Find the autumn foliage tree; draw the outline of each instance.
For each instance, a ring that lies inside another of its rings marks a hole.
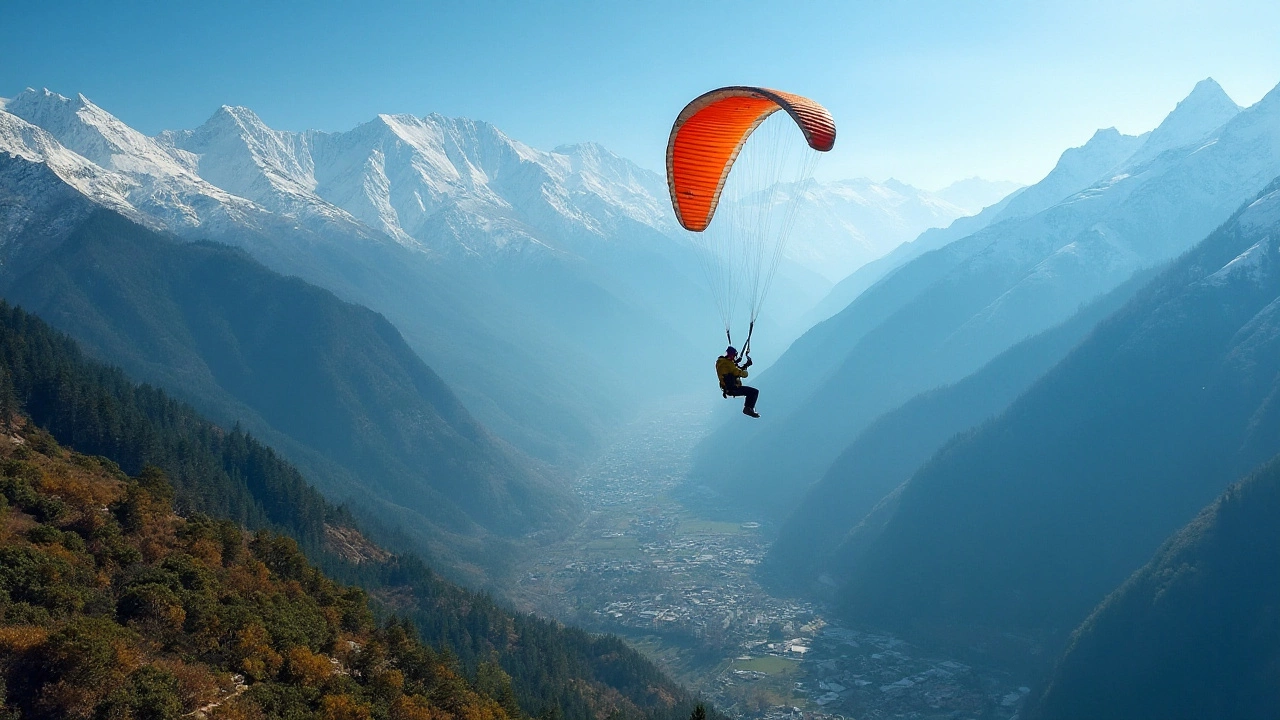
[[[45,433],[29,428],[0,438],[0,672],[4,718],[38,718],[168,720],[198,712],[218,718],[317,717],[332,720],[506,720],[519,714],[506,674],[494,665],[473,686],[399,619],[378,625],[363,591],[335,583],[307,562],[295,541],[263,530],[252,534],[230,523],[196,514],[183,519],[172,511],[173,492],[161,470],[150,466],[131,479],[112,462],[65,451]]]

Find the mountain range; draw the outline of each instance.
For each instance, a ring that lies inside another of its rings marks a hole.
[[[577,509],[557,476],[588,455],[619,418],[654,394],[647,386],[617,381],[620,352],[668,393],[694,384],[691,308],[700,298],[687,243],[674,231],[661,179],[591,143],[541,152],[510,139],[489,124],[442,117],[381,116],[346,133],[273,131],[247,108],[222,107],[200,128],[145,137],[84,97],[29,90],[3,103],[0,118],[0,186],[11,200],[3,210],[5,268],[0,283],[6,297],[46,316],[96,355],[174,392],[225,424],[241,423],[278,447],[332,496],[406,529],[438,560],[474,583],[499,569],[497,543],[563,526]],[[837,231],[876,241],[877,252],[926,225],[965,212],[900,183],[849,182],[819,185],[812,195],[840,225],[798,243],[816,267],[828,266]],[[248,256],[174,242],[204,238],[243,248]],[[391,327],[347,303],[366,304],[396,324]],[[790,272],[803,287],[814,275],[798,262]],[[294,275],[337,294],[289,282],[275,273]],[[97,207],[125,217],[114,221]]]
[[[170,474],[183,515],[208,513],[292,534],[311,558],[363,584],[386,608],[415,620],[426,640],[458,647],[466,672],[510,713],[668,718],[686,711],[689,699],[624,645],[510,613],[435,577],[413,554],[470,583],[498,582],[514,551],[573,525],[579,511],[563,478],[650,396],[684,391],[703,378],[701,295],[687,241],[670,223],[661,179],[591,143],[540,152],[472,120],[384,115],[344,133],[274,131],[246,108],[223,107],[201,128],[144,137],[84,98],[30,90],[0,105],[0,293],[70,333],[88,352],[197,406],[223,427],[112,370],[81,361],[73,345],[21,311],[2,307],[0,401],[7,419],[25,412],[64,442],[112,458],[79,465],[140,474],[135,486],[166,493],[150,463]],[[829,312],[765,372],[767,423],[723,426],[703,444],[687,496],[707,512],[780,524],[762,578],[795,593],[823,595],[845,621],[974,655],[1006,642],[1021,648],[1019,672],[1048,679],[1032,694],[1029,717],[1263,717],[1276,707],[1275,486],[1280,439],[1280,88],[1243,110],[1206,79],[1149,134],[1100,130],[1036,185],[1019,189],[971,180],[931,194],[895,182],[847,181],[810,186],[774,313],[762,325],[780,339]],[[28,539],[85,550],[54,510],[59,497],[35,498],[8,478],[4,496],[44,523]],[[63,452],[37,432],[13,443],[61,459]],[[265,561],[315,575],[283,549]],[[279,461],[261,437],[303,471]]]
[[[1,104],[2,150],[47,167],[75,189],[143,225],[189,239],[210,239],[240,247],[275,271],[298,276],[385,315],[482,423],[522,451],[555,465],[571,466],[590,454],[616,420],[653,394],[636,384],[617,382],[615,364],[622,353],[655,384],[676,391],[692,387],[702,375],[701,338],[718,335],[691,245],[675,227],[662,178],[591,143],[540,151],[518,142],[487,123],[439,116],[382,115],[345,133],[274,131],[246,107],[222,107],[200,128],[144,136],[84,97],[28,90]],[[813,192],[822,232],[797,234],[761,326],[776,329],[777,345],[800,332],[799,320],[831,283],[815,270],[855,266],[930,225],[944,223],[966,211],[902,184],[852,181],[819,185]],[[840,238],[858,238],[863,249],[850,256]],[[30,187],[16,169],[10,188]],[[18,233],[25,224],[15,218],[6,234]]]
[[[1150,133],[1137,136],[1123,135],[1112,127],[1097,131],[1085,145],[1064,151],[1053,169],[1038,182],[1028,188],[1014,188],[1007,194],[942,228],[927,229],[911,241],[900,245],[884,256],[856,270],[835,286],[829,295],[815,309],[811,317],[814,324],[838,314],[862,293],[887,275],[927,252],[938,249],[973,234],[998,221],[1035,214],[1048,208],[1086,187],[1127,159],[1148,140]],[[1210,79],[1200,83],[1187,99],[1186,119],[1179,118],[1171,123],[1183,134],[1189,131],[1183,125],[1207,128],[1228,120],[1239,108]]]
[[[566,461],[589,448],[608,418],[626,406],[628,398],[612,381],[607,359],[623,336],[641,347],[680,348],[678,336],[626,294],[625,285],[609,286],[606,271],[530,238],[529,226],[509,218],[493,217],[491,226],[517,228],[515,236],[496,231],[489,250],[527,251],[538,256],[521,263],[503,263],[489,251],[472,262],[442,263],[425,246],[416,247],[400,229],[372,228],[302,186],[290,170],[312,165],[307,157],[295,158],[291,168],[278,144],[293,140],[295,148],[309,148],[308,139],[271,132],[246,113],[223,109],[197,133],[144,137],[83,97],[71,99],[47,92],[29,91],[5,102],[5,124],[15,126],[33,123],[48,127],[48,135],[26,126],[8,136],[16,140],[39,135],[39,147],[55,147],[57,156],[81,155],[63,174],[99,176],[120,190],[114,207],[136,221],[192,239],[211,239],[241,247],[279,273],[296,275],[385,314],[399,327],[414,350],[441,373],[482,421],[528,452],[553,462]],[[409,166],[447,157],[401,141],[395,130],[406,127],[386,116],[350,138],[368,141],[361,151],[380,159],[397,148],[414,157]],[[463,235],[482,222],[462,210],[479,207],[478,193],[492,205],[504,202],[481,181],[475,194],[443,178],[440,185],[459,195],[433,216]],[[505,155],[481,144],[473,147],[476,159],[454,158],[483,178],[476,166],[492,158],[491,177],[507,159],[532,167],[503,136],[488,126],[487,138],[513,152]],[[376,178],[356,174],[351,185],[377,194]],[[236,195],[205,180],[199,170],[254,197]],[[176,147],[178,138],[211,152],[207,158]],[[650,256],[632,259],[635,268],[668,265]],[[42,162],[43,154],[25,146],[10,152]],[[678,272],[666,272],[666,287],[682,287]],[[390,196],[361,197],[354,205],[383,202]],[[411,197],[424,197],[425,185],[407,190]],[[596,327],[599,337],[583,337],[583,327]],[[540,199],[536,176],[531,194]],[[485,249],[470,238],[472,250]]]
[[[1003,663],[1037,686],[1022,714],[1035,718],[1114,717],[1270,717],[1277,706],[1275,669],[1280,661],[1273,577],[1280,577],[1272,517],[1280,431],[1276,411],[1276,308],[1280,300],[1280,178],[1274,178],[1178,257],[1154,263],[1074,312],[1067,321],[1013,345],[961,380],[924,392],[875,419],[843,450],[786,521],[762,569],[779,590],[828,598],[848,624],[894,632],[932,647]],[[1177,196],[1202,201],[1223,190],[1233,170],[1246,182],[1279,170],[1273,93],[1184,150],[1138,151],[1133,161],[1145,172],[1182,154],[1191,167],[1133,195],[1148,194],[1127,210],[1145,218]],[[1124,178],[1076,193],[1065,204],[1086,204]],[[1165,122],[1182,133],[1153,132],[1146,140],[1195,135],[1172,116]],[[1133,234],[1134,216],[1120,215],[1106,221]],[[910,262],[885,277],[914,270]],[[1012,207],[1030,188],[1003,204]]]

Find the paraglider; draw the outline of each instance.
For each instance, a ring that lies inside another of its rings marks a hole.
[[[676,218],[697,246],[711,294],[722,319],[729,348],[717,361],[717,372],[725,397],[745,396],[744,414],[759,418],[754,408],[758,390],[741,386],[740,379],[747,376],[753,329],[785,250],[798,203],[812,177],[817,158],[834,147],[836,128],[830,113],[818,103],[798,95],[760,87],[732,86],[710,91],[691,101],[678,115],[670,133],[666,156],[669,192]],[[740,355],[733,346],[732,327],[738,303],[747,302],[747,333]],[[797,126],[805,142],[795,135]]]

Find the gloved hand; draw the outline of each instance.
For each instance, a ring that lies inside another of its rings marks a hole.
[[[745,368],[749,367],[753,364],[753,360],[748,356],[747,355],[746,362],[742,367]]]

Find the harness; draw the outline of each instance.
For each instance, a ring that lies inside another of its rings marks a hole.
[[[727,374],[720,377],[720,383],[722,390],[722,397],[728,400],[731,396],[727,393],[728,389],[741,386],[741,378],[735,375]],[[744,357],[749,356],[750,350],[750,343],[754,328],[754,320],[750,320],[748,334],[743,346],[740,356]],[[734,346],[733,345],[730,329],[726,326],[726,338],[730,347]]]

